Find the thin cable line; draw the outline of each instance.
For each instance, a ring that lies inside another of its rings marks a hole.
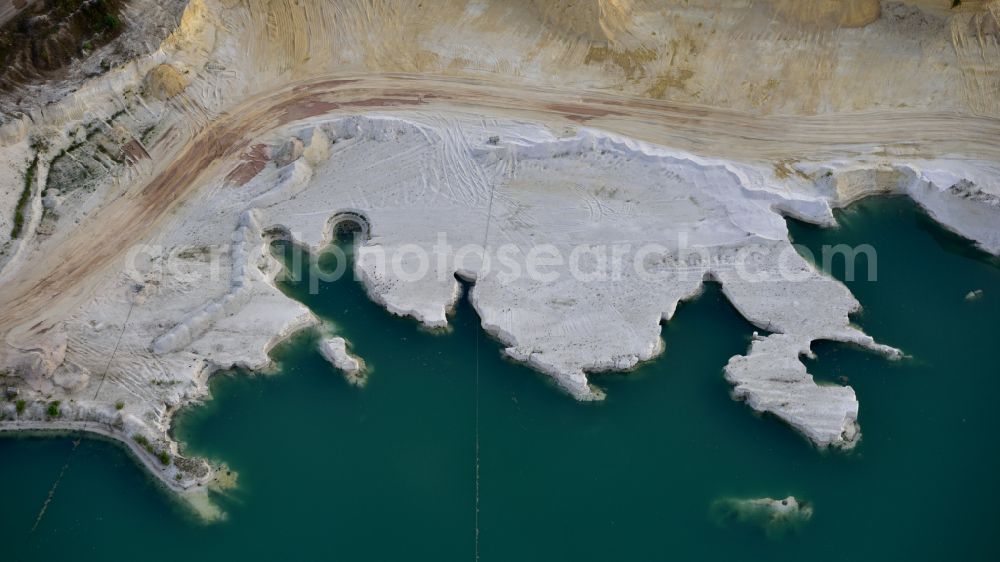
[[[50,489],[45,501],[38,514],[30,532],[34,533],[42,520],[50,504],[59,485],[70,465],[70,463],[80,443],[79,438],[73,442],[73,447],[68,455],[64,464],[59,474]],[[128,312],[121,331],[107,363],[98,386],[92,400],[96,400],[107,376],[114,358],[119,348],[135,305],[134,298],[130,304]],[[84,428],[88,425],[90,421],[84,421]]]
[[[475,355],[475,475],[475,560],[478,562],[480,558],[479,542],[480,534],[479,522],[480,504],[480,469],[481,465],[480,448],[480,345],[482,338],[483,326],[477,326],[476,332]],[[496,183],[491,183],[487,211],[485,234],[482,246],[483,252],[483,264],[485,259],[490,232],[494,194]]]
[[[118,337],[114,348],[105,368],[100,382],[92,400],[96,400],[103,385],[107,377],[108,372],[122,340],[135,305],[135,299],[132,299],[128,312],[121,331]]]
[[[79,440],[74,440],[72,448],[54,483],[50,489],[44,502],[31,528],[30,533],[34,533],[42,520],[48,508],[61,481],[70,465],[70,461],[80,442]]]

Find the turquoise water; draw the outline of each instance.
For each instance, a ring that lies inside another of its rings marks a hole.
[[[470,560],[474,558],[476,341],[482,337],[479,358],[481,473],[479,528],[481,560],[997,560],[1000,451],[996,442],[1000,328],[1000,266],[932,223],[906,199],[872,199],[839,214],[842,228],[827,230],[791,223],[793,239],[818,253],[822,244],[872,244],[878,251],[878,281],[848,283],[866,309],[855,320],[875,337],[913,356],[897,364],[844,346],[820,343],[809,370],[826,381],[848,378],[860,398],[863,441],[851,454],[819,453],[792,431],[730,399],[721,371],[729,356],[746,351],[753,330],[711,285],[700,299],[682,306],[664,330],[666,354],[631,374],[597,377],[609,396],[604,404],[576,404],[535,372],[500,358],[498,344],[481,335],[474,310],[463,300],[449,333],[431,334],[373,305],[350,277],[321,287],[320,295],[307,296],[305,281],[287,283],[284,290],[335,324],[374,369],[366,389],[352,387],[314,352],[315,335],[303,334],[277,349],[278,375],[234,373],[213,378],[214,401],[183,413],[174,432],[193,453],[228,462],[240,475],[240,489],[218,499],[230,516],[222,524],[202,525],[153,485],[118,446],[84,439],[73,454],[70,438],[0,439],[0,535],[3,560],[140,558],[146,560],[211,559]],[[800,531],[773,540],[754,527],[719,525],[709,508],[717,498],[790,495],[810,501],[816,514]],[[68,465],[42,521],[30,532],[42,503],[64,465]],[[966,292],[984,289],[981,300],[965,302]]]

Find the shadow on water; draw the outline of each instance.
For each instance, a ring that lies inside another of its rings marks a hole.
[[[172,514],[123,453],[97,442],[80,445],[87,453],[68,471],[43,525],[33,536],[25,533],[65,456],[65,440],[0,440],[0,468],[0,481],[9,483],[0,520],[13,559],[65,557],[104,559],[110,553],[133,554],[150,560],[303,558],[471,560],[474,534],[476,371],[479,375],[481,487],[480,535],[482,560],[767,560],[998,559],[1000,544],[994,532],[1000,453],[991,443],[1000,415],[994,404],[998,374],[993,352],[1000,314],[1000,270],[982,256],[941,245],[939,230],[928,229],[920,212],[907,200],[867,200],[838,215],[843,227],[826,231],[790,222],[795,241],[815,251],[825,244],[870,242],[878,251],[879,280],[847,282],[866,308],[856,321],[877,338],[914,356],[896,364],[843,346],[817,342],[810,371],[831,382],[845,375],[861,400],[862,443],[853,453],[819,453],[781,423],[756,418],[745,405],[732,401],[721,371],[729,357],[747,350],[752,330],[713,284],[664,326],[665,354],[626,375],[599,375],[595,379],[609,394],[604,403],[580,404],[561,393],[536,372],[502,358],[500,344],[480,334],[478,317],[465,297],[454,310],[447,333],[427,333],[410,320],[389,316],[350,275],[309,290],[309,274],[281,282],[281,289],[329,322],[373,368],[367,388],[352,387],[316,353],[316,333],[298,334],[273,351],[280,368],[275,376],[219,376],[211,381],[214,400],[181,416],[175,431],[192,453],[224,460],[240,473],[240,488],[226,503],[228,522],[200,527]],[[815,511],[807,524],[777,541],[751,525],[719,526],[710,511],[719,500],[789,495],[808,501]],[[983,298],[968,303],[963,296],[974,288],[984,289]]]

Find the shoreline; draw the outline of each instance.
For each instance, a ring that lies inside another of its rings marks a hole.
[[[74,437],[113,443],[124,451],[151,483],[187,508],[203,522],[212,522],[225,519],[225,514],[210,499],[209,493],[212,488],[212,477],[200,483],[184,486],[165,476],[162,465],[157,465],[157,460],[153,458],[136,442],[114,431],[94,425],[94,422],[18,422],[10,425],[0,425],[0,438],[39,438]]]
[[[256,338],[266,336],[266,341],[257,354],[261,359],[249,359],[244,351],[228,361],[220,361],[206,357],[205,362],[199,369],[198,386],[207,392],[207,385],[211,376],[227,368],[241,366],[255,371],[270,363],[269,354],[274,347],[303,330],[320,322],[312,312],[282,294],[275,281],[275,277],[283,271],[284,266],[268,253],[269,242],[276,237],[287,240],[291,244],[313,251],[318,244],[329,244],[331,240],[328,226],[331,219],[344,211],[334,207],[320,216],[317,223],[322,225],[318,231],[319,239],[300,238],[287,225],[297,223],[275,214],[275,206],[285,205],[286,201],[278,200],[265,210],[241,212],[241,217],[237,223],[237,238],[251,249],[231,250],[233,262],[233,277],[226,283],[234,285],[238,270],[241,275],[253,274],[240,283],[240,287],[247,287],[251,293],[246,302],[227,314],[231,316],[238,311],[259,309],[266,313],[267,307],[261,308],[256,303],[254,295],[258,295],[262,290],[272,295],[279,295],[280,308],[288,312],[294,311],[294,321],[284,322],[279,332],[268,335],[258,328],[251,331]],[[663,315],[657,318],[653,348],[647,353],[643,352],[632,356],[632,360],[615,359],[613,363],[596,363],[580,367],[579,380],[567,377],[567,368],[549,362],[537,360],[533,353],[523,354],[518,350],[522,340],[499,323],[490,320],[491,311],[489,302],[495,301],[495,297],[488,297],[490,301],[482,301],[483,286],[480,281],[469,281],[468,294],[482,322],[482,327],[490,337],[507,347],[506,355],[512,359],[554,378],[558,386],[567,391],[579,400],[591,400],[603,398],[603,391],[589,382],[588,375],[610,372],[628,372],[657,357],[663,349],[663,343],[659,337],[658,323],[669,320],[678,303],[696,296],[702,289],[701,280],[692,285],[692,293],[685,292]],[[720,163],[684,154],[665,147],[657,147],[611,135],[602,138],[603,132],[591,129],[584,136],[567,139],[557,139],[557,143],[572,143],[568,147],[571,155],[575,149],[584,155],[593,147],[608,151],[619,151],[626,155],[634,153],[639,155],[640,160],[658,161],[662,158],[676,166],[688,166],[698,170],[703,166],[710,170],[716,167],[740,184],[749,176],[738,163]],[[360,278],[369,297],[392,313],[401,316],[415,316],[420,326],[428,326],[428,318],[417,315],[421,308],[405,307],[395,308],[382,292],[385,288],[373,282],[370,276],[365,273],[362,262],[358,260],[355,264],[355,270],[361,272]],[[143,454],[138,446],[126,437],[116,435],[112,432],[101,429],[92,432],[122,441],[134,454],[137,450],[144,467],[171,490],[183,494],[188,488],[169,481],[169,476],[155,470],[155,465],[149,456]],[[884,347],[876,345],[868,336],[861,337],[861,332],[848,322],[841,332],[828,333],[820,339],[833,339],[854,343],[859,346],[891,356]],[[205,395],[194,395],[170,407],[159,423],[166,431],[155,430],[156,436],[164,439],[169,444],[175,443],[170,436],[173,421],[178,411],[204,400]],[[216,324],[224,319],[220,317],[208,319],[204,327],[192,333],[191,343],[182,345],[176,350],[169,349],[156,353],[169,355],[195,344],[204,349],[214,347],[212,335],[202,331],[218,329]],[[63,422],[66,426],[60,426],[58,422],[26,422],[0,423],[0,428],[9,431],[17,431],[21,429],[44,429],[49,424],[54,428],[65,427],[80,431],[90,431],[88,425],[97,422]],[[358,116],[319,122],[328,126],[332,123],[378,123],[380,127],[411,127],[411,122],[406,119],[377,116],[373,117]],[[730,286],[734,279],[720,279],[724,292],[740,313],[751,322],[762,328],[771,324],[769,319],[754,310],[755,304],[748,308],[740,305],[740,296],[734,302]],[[443,322],[430,326],[434,329],[446,329],[448,312],[463,293],[462,283],[453,278],[453,286],[443,304],[444,317]],[[783,208],[777,213],[822,226],[828,225],[823,216],[813,212],[795,212],[793,206]],[[808,436],[811,430],[795,421],[783,418],[782,410],[773,405],[768,406],[750,402],[753,409],[767,413],[771,413]],[[319,162],[315,168],[310,168],[308,185],[296,197],[306,197],[318,182],[323,183],[323,162]],[[842,423],[844,435],[856,435],[858,430],[848,431],[848,427],[856,417],[856,400],[851,392],[849,401],[853,406],[847,405]],[[366,208],[347,205],[371,221],[376,235],[376,241],[383,240],[384,236],[380,234],[385,227],[378,219],[372,220]],[[808,438],[820,447],[840,443],[841,439],[827,435]],[[781,199],[783,205],[801,205],[807,208],[816,202],[826,201],[821,197],[811,200],[807,199],[793,200]],[[535,156],[522,156],[522,160],[530,162],[532,158],[546,160],[545,152]],[[802,383],[814,386],[809,375],[802,369]],[[259,190],[262,183],[270,180],[263,176],[250,185]],[[852,201],[865,197],[881,194],[876,192],[860,193]],[[177,326],[182,326],[190,312],[185,312]],[[262,260],[259,272],[252,266],[258,259]],[[611,144],[604,146],[596,139],[607,138]],[[842,439],[847,446],[855,440],[849,436]],[[914,200],[929,216],[934,217],[919,201]],[[311,236],[315,234],[309,226],[300,224]],[[526,145],[517,149],[523,152],[532,150]],[[467,274],[463,279],[476,279],[477,275]],[[551,140],[534,140],[542,146]],[[564,152],[566,148],[544,149]],[[845,300],[845,304],[849,309],[854,306]],[[800,346],[799,340],[795,339],[794,347]],[[906,189],[891,193],[907,193]],[[304,125],[292,125],[291,130]],[[200,297],[192,295],[197,301]],[[585,148],[573,148],[578,145]],[[735,172],[731,166],[737,166]],[[269,188],[262,193],[269,193]],[[256,213],[264,213],[260,217]],[[731,382],[736,383],[735,377]]]
[[[604,397],[589,375],[631,371],[663,353],[662,326],[711,279],[744,319],[768,333],[727,364],[725,376],[752,409],[774,415],[821,447],[848,447],[857,440],[858,401],[851,387],[825,388],[814,381],[799,358],[818,340],[844,341],[891,358],[898,351],[878,343],[850,321],[861,305],[844,284],[823,274],[795,253],[788,238],[787,218],[833,227],[833,209],[876,194],[905,193],[939,225],[1000,256],[1000,115],[994,97],[962,96],[960,59],[969,48],[929,52],[893,18],[878,18],[867,31],[830,31],[892,47],[888,55],[855,60],[856,51],[879,54],[869,43],[846,42],[838,77],[824,79],[831,96],[802,94],[786,67],[768,66],[781,80],[743,74],[742,51],[731,50],[719,68],[743,79],[693,69],[690,92],[658,39],[644,39],[650,60],[628,62],[526,16],[519,33],[549,37],[545,44],[522,45],[499,26],[479,30],[474,41],[506,54],[487,68],[465,59],[468,36],[437,33],[445,21],[458,33],[479,16],[437,4],[435,26],[406,25],[407,14],[324,20],[311,3],[293,5],[301,19],[292,33],[332,38],[305,56],[223,1],[192,0],[173,33],[155,51],[85,81],[72,93],[0,127],[0,207],[6,210],[24,189],[19,170],[32,178],[23,237],[0,233],[0,381],[29,402],[35,421],[0,421],[0,431],[107,423],[110,433],[171,491],[186,490],[155,464],[155,454],[179,453],[171,432],[177,412],[209,398],[209,379],[227,368],[264,369],[275,346],[321,321],[308,308],[282,293],[274,278],[283,269],[268,252],[274,232],[313,252],[331,242],[330,221],[346,212],[362,215],[371,231],[353,266],[368,296],[391,314],[414,318],[422,329],[445,331],[464,284],[482,328],[509,359],[531,367],[579,401]],[[541,241],[563,251],[615,241],[663,243],[664,251],[649,258],[665,270],[688,271],[670,253],[682,234],[709,257],[692,278],[649,280],[630,275],[611,286],[570,277],[547,285],[524,277],[507,282],[467,263],[441,265],[440,278],[409,281],[366,257],[369,250],[429,246],[443,232],[458,243],[536,248]],[[738,275],[735,255],[752,245],[761,248],[755,264],[767,273],[781,269],[784,252],[803,282],[752,283]],[[422,57],[366,56],[350,42],[379,50],[385,21],[415,34],[398,39],[422,52]],[[926,68],[940,68],[940,89],[905,91],[911,73],[900,48]],[[659,12],[642,15],[665,35],[705,15],[684,9],[665,22]],[[92,421],[44,420],[44,405],[59,400]],[[835,90],[867,79],[876,67],[888,76],[881,92]],[[947,13],[958,31],[974,15]],[[159,77],[176,78],[169,88],[146,88]],[[26,173],[25,156],[38,163],[35,177]],[[448,38],[424,46],[418,38]]]
[[[0,436],[56,436],[61,434],[76,435],[92,439],[106,439],[125,449],[147,476],[170,495],[177,498],[205,523],[224,519],[226,514],[212,502],[208,492],[213,489],[217,471],[221,465],[215,465],[200,457],[181,457],[197,462],[204,462],[208,472],[200,479],[177,481],[157,458],[134,438],[135,433],[131,436],[103,421],[50,419],[40,420],[3,419],[0,423]],[[157,432],[156,436],[160,439],[176,454],[181,452],[184,444],[173,437],[175,419],[186,409],[198,407],[213,398],[209,392],[183,404],[171,412],[164,432]],[[264,350],[268,357],[272,350],[305,331],[316,328],[320,321],[314,316],[289,327],[287,331],[276,336]],[[266,364],[257,366],[244,365],[214,366],[208,371],[205,380],[206,393],[210,379],[226,371],[242,368],[255,373],[264,373],[275,364],[273,360]]]

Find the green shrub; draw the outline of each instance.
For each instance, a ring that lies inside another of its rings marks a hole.
[[[16,411],[18,415],[23,414],[26,408],[26,401],[22,399],[16,401]]]
[[[50,147],[50,143],[45,137],[41,136],[35,136],[33,135],[30,140],[30,148],[37,153],[43,153],[48,151]]]
[[[123,401],[117,401],[115,404],[115,409],[117,410],[121,410],[124,408],[125,404]]]
[[[60,406],[60,401],[53,401],[48,405],[47,412],[47,416],[51,418],[59,417],[61,415]]]
[[[105,14],[103,22],[105,29],[109,31],[115,31],[121,27],[121,21],[116,15],[112,14]]]
[[[162,451],[157,454],[157,457],[162,464],[166,466],[170,464],[171,458],[169,454],[165,451]]]
[[[24,184],[22,192],[15,207],[15,213],[12,231],[11,232],[11,239],[15,239],[20,237],[24,226],[26,209],[30,201],[38,165],[39,158],[37,154],[29,166],[25,173]]]

